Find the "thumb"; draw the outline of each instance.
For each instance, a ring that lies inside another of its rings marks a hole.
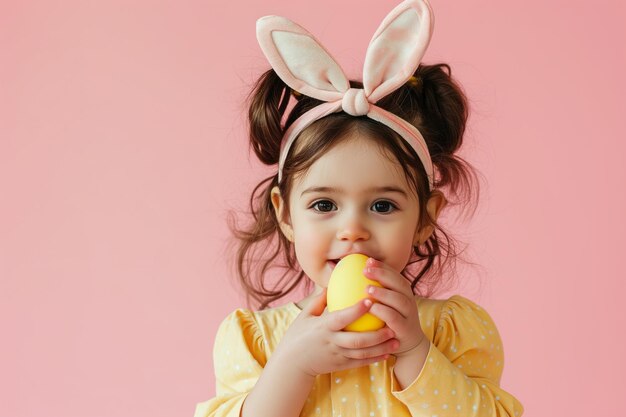
[[[309,303],[304,310],[308,313],[308,314],[318,316],[322,314],[327,303],[327,299],[326,294],[327,289],[323,288],[321,292],[315,295]]]

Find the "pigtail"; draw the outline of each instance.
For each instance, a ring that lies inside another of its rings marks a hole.
[[[267,165],[278,164],[280,145],[283,132],[281,121],[288,105],[292,90],[278,76],[272,68],[261,75],[248,97],[248,113],[250,146],[261,162]]]
[[[469,115],[469,106],[467,97],[462,87],[452,76],[451,67],[444,63],[430,66],[420,66],[417,71],[422,81],[422,92],[417,97],[423,97],[422,112],[423,125],[428,131],[429,145],[432,149],[432,159],[437,168],[439,176],[436,186],[448,189],[449,200],[452,205],[460,206],[471,215],[475,212],[479,198],[480,188],[478,177],[479,171],[470,163],[458,155],[459,151],[463,144]]]
[[[244,226],[239,226],[235,212],[229,212],[228,224],[237,244],[234,272],[245,292],[248,306],[254,308],[264,309],[274,301],[283,297],[295,289],[303,281],[308,289],[312,284],[304,278],[304,272],[298,273],[295,280],[291,279],[294,270],[298,269],[296,256],[292,245],[281,232],[271,201],[271,190],[277,183],[277,173],[264,179],[253,189],[249,202],[249,213],[252,217],[252,222]],[[260,76],[247,98],[250,147],[262,163],[273,166],[278,163],[281,140],[284,130],[281,121],[287,108],[292,91],[278,76],[272,68]],[[273,267],[284,271],[273,285],[269,283],[268,274]]]

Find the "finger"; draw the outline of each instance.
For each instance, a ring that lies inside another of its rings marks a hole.
[[[384,287],[407,295],[413,295],[409,281],[402,275],[388,268],[375,266],[369,266],[364,268],[363,273],[367,278],[380,283]]]
[[[327,316],[329,321],[329,329],[332,331],[340,331],[366,313],[372,305],[372,301],[369,299],[363,299],[351,306],[338,311],[334,311]]]
[[[384,322],[391,328],[398,332],[398,327],[405,318],[402,314],[395,309],[380,303],[374,303],[369,312]]]
[[[366,266],[363,271],[363,273],[367,278],[378,282],[384,287],[403,293],[412,294],[411,286],[409,281],[406,277],[387,266],[383,264],[377,264],[374,266]]]
[[[346,332],[337,332],[333,334],[332,340],[338,347],[349,349],[357,349],[369,347],[377,345],[395,336],[395,334],[393,330],[386,326],[375,331],[359,332],[348,331]]]
[[[327,301],[326,292],[326,288],[323,288],[321,292],[313,297],[309,303],[303,310],[306,314],[318,316],[322,314],[326,306]]]
[[[342,349],[341,352],[346,358],[355,359],[365,359],[373,357],[381,356],[387,354],[391,354],[396,351],[399,346],[399,341],[394,338],[386,341],[375,346],[370,347],[361,349]]]
[[[403,317],[408,317],[411,310],[412,305],[409,304],[411,301],[402,293],[384,288],[373,286],[369,286],[366,290],[366,294],[374,299],[377,303],[381,303],[393,308],[402,314]]]

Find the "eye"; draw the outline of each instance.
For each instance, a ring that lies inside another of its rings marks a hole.
[[[333,206],[334,208],[334,203],[328,200],[320,200],[312,204],[311,208],[316,208],[316,207],[320,208],[315,211],[326,212],[332,211]]]
[[[388,201],[382,200],[374,203],[372,207],[376,209],[374,211],[382,213],[389,213],[397,209],[397,207],[392,203]]]

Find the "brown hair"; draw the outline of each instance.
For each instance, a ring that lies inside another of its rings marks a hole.
[[[422,208],[429,199],[427,176],[423,166],[414,150],[392,129],[365,116],[355,117],[340,111],[315,121],[302,132],[290,150],[284,166],[282,182],[278,184],[277,173],[264,179],[254,188],[249,202],[252,221],[248,226],[239,227],[232,212],[229,213],[229,226],[237,241],[236,274],[245,291],[248,306],[253,298],[261,310],[293,291],[303,282],[308,293],[313,285],[298,265],[293,244],[282,234],[270,198],[272,188],[278,185],[285,204],[285,214],[289,214],[288,199],[295,175],[304,172],[319,158],[355,131],[365,138],[376,141],[381,148],[391,152],[402,166],[408,182],[413,185]],[[462,144],[468,115],[468,102],[462,88],[452,77],[449,65],[442,63],[434,65],[420,65],[409,82],[379,101],[376,105],[399,116],[414,125],[422,134],[428,146],[435,172],[434,189],[445,190],[448,206],[473,207],[469,213],[474,213],[478,199],[479,185],[474,167],[456,154]],[[281,139],[286,130],[300,115],[323,102],[293,91],[297,101],[282,127],[281,122],[293,92],[271,68],[258,79],[247,98],[250,145],[261,162],[267,165],[278,164]],[[456,278],[456,260],[462,252],[457,250],[458,242],[449,235],[440,224],[433,222],[426,210],[420,210],[420,228],[430,224],[435,230],[425,243],[415,247],[409,263],[402,273],[411,283],[414,293],[428,297],[444,287],[443,272],[450,269],[448,285]],[[271,268],[283,269],[283,273],[269,289],[266,277]],[[362,82],[350,81],[351,88],[363,88]]]

